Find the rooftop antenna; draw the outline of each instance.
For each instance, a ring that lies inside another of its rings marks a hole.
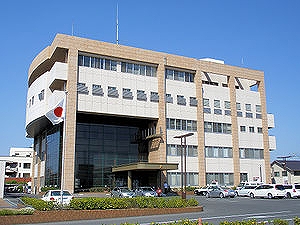
[[[74,23],[72,23],[72,36],[74,36]]]
[[[119,29],[118,14],[118,5],[117,3],[117,7],[116,11],[117,9],[116,14],[116,43],[118,46],[119,42]]]

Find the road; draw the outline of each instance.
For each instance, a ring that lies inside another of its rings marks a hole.
[[[297,216],[300,217],[300,199],[252,199],[245,197],[238,197],[231,199],[208,198],[201,196],[187,196],[190,197],[195,197],[204,208],[203,212],[197,213],[174,214],[166,215],[160,215],[136,217],[118,218],[83,221],[56,222],[54,223],[42,223],[38,225],[78,225],[86,224],[87,225],[114,224],[129,223],[149,224],[152,222],[156,222],[161,223],[181,220],[184,219],[197,220],[202,217],[202,221],[212,223],[217,225],[220,221],[229,220],[227,221],[244,220],[255,219],[258,221],[268,221],[277,218],[288,220],[292,223],[292,219]]]

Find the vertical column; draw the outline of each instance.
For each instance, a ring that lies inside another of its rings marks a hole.
[[[195,75],[196,93],[196,98],[198,103],[197,108],[197,120],[198,150],[198,167],[199,185],[202,186],[206,185],[206,168],[205,153],[204,148],[205,150],[205,143],[204,122],[203,103],[203,99],[202,78],[202,74],[201,70],[197,70]]]
[[[4,161],[0,160],[0,174],[3,176],[0,176],[0,198],[2,199],[4,195],[4,191],[5,175],[4,177],[5,171],[6,161],[2,160]]]
[[[128,176],[127,177],[128,181],[128,185],[127,185],[129,189],[132,189],[132,171],[128,171]]]
[[[268,125],[267,113],[266,104],[266,98],[265,91],[264,80],[262,80],[258,82],[258,90],[260,94],[261,105],[262,115],[262,122],[263,142],[264,156],[264,160],[265,166],[264,164],[265,172],[265,182],[267,183],[271,183],[271,172],[270,159],[269,144]]]
[[[66,132],[65,137],[66,137],[65,141],[64,164],[64,189],[68,190],[72,192],[74,191],[74,179],[75,173],[74,169],[75,161],[75,147],[76,129],[77,95],[77,78],[78,64],[77,66],[78,58],[78,50],[74,48],[70,48],[68,52],[68,59],[67,61],[68,65],[68,69],[67,86],[66,84],[67,92],[66,117],[64,122],[66,127],[65,130]]]
[[[150,148],[151,144],[150,142],[149,150],[149,162],[155,162],[159,163],[162,162],[166,162],[166,142],[167,138],[166,133],[166,114],[165,109],[166,111],[165,100],[165,80],[164,69],[164,65],[165,64],[161,63],[158,66],[157,70],[158,90],[159,99],[158,106],[158,116],[159,116],[157,125],[156,129],[156,133],[160,133],[162,131],[163,136],[162,137],[164,141],[162,143],[160,140],[154,139],[151,142],[160,141],[158,150],[153,151],[152,152]],[[162,175],[162,179],[164,179],[163,177]]]
[[[228,77],[228,83],[230,90],[231,113],[232,139],[233,160],[234,174],[234,185],[236,185],[237,186],[240,182],[240,167],[239,148],[238,127],[237,118],[236,99],[235,79],[235,76],[231,75],[229,76]]]

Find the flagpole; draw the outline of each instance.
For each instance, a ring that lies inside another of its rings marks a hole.
[[[63,143],[62,150],[61,167],[61,199],[61,205],[63,205],[63,198],[64,182],[64,163],[65,149],[65,145],[66,129],[66,114],[67,98],[66,84],[64,84],[65,101],[64,102],[65,108],[64,106],[65,113],[64,111],[63,126]]]

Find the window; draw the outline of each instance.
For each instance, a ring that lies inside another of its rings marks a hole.
[[[212,122],[204,122],[204,131],[207,132],[211,133],[212,131]]]
[[[240,126],[240,131],[242,132],[246,132],[246,127],[244,126]]]
[[[44,100],[44,94],[45,90],[44,89],[42,90],[41,91],[38,95],[40,101]]]
[[[137,90],[137,100],[143,101],[147,101],[147,97],[145,91],[141,90]]]
[[[205,157],[208,158],[232,158],[233,156],[232,152],[232,148],[230,147],[225,147],[209,146],[205,146]]]
[[[177,104],[180,105],[186,105],[186,101],[185,97],[181,95],[177,95]]]
[[[231,111],[229,110],[224,110],[225,115],[230,116],[231,115]]]
[[[108,97],[113,97],[118,98],[119,96],[118,91],[116,87],[108,86]]]
[[[255,131],[254,132],[254,127],[250,126],[252,127],[249,127],[249,131],[250,133],[254,133]]]
[[[92,86],[92,95],[101,96],[103,96],[104,95],[103,90],[101,86],[102,85],[98,85],[94,84]]]
[[[218,115],[222,115],[222,110],[220,109],[214,109],[214,114]]]
[[[123,88],[123,98],[126,99],[133,99],[133,95],[132,94],[131,89],[125,88]]]
[[[253,118],[253,114],[248,112],[246,112],[246,118]]]
[[[190,106],[197,106],[198,103],[196,97],[190,97]]]
[[[246,111],[251,111],[251,104],[245,104],[245,107]]]
[[[169,103],[173,103],[173,96],[172,98],[171,94],[166,94],[166,102]]]
[[[259,149],[245,148],[240,148],[239,151],[241,160],[242,159],[264,159],[264,153],[263,149]]]
[[[203,101],[203,106],[206,107],[210,107],[209,103],[209,99],[204,98]]]
[[[224,101],[224,105],[225,109],[230,109],[231,108],[230,101]]]
[[[24,163],[23,166],[24,169],[30,169],[31,165],[31,163]]]
[[[237,111],[237,117],[243,117],[243,115],[242,111]]]
[[[89,93],[88,88],[85,83],[77,83],[77,92],[80,94],[86,94],[87,95]]]
[[[256,112],[261,113],[261,105],[256,105]]]
[[[153,102],[159,102],[159,96],[157,92],[151,92],[150,95],[150,101]]]
[[[237,102],[236,104],[236,108],[237,110],[241,110],[241,104]]]
[[[262,119],[262,114],[256,113],[256,118],[258,119]]]
[[[203,112],[207,114],[211,114],[211,109],[209,108],[205,108],[204,107]]]
[[[280,172],[274,172],[274,177],[279,177],[280,176]]]
[[[220,100],[214,100],[214,108],[220,108]]]
[[[183,130],[196,132],[197,130],[197,121],[191,120],[173,119],[168,119],[168,117],[166,123],[168,124],[166,125],[168,130],[169,129]]]
[[[262,133],[262,127],[257,127],[257,133]]]
[[[282,171],[282,176],[287,176],[287,171]]]
[[[194,80],[194,73],[187,72],[176,70],[170,69],[166,69],[165,71],[165,75],[166,79],[168,79],[180,81],[187,82],[192,82],[193,84]]]

